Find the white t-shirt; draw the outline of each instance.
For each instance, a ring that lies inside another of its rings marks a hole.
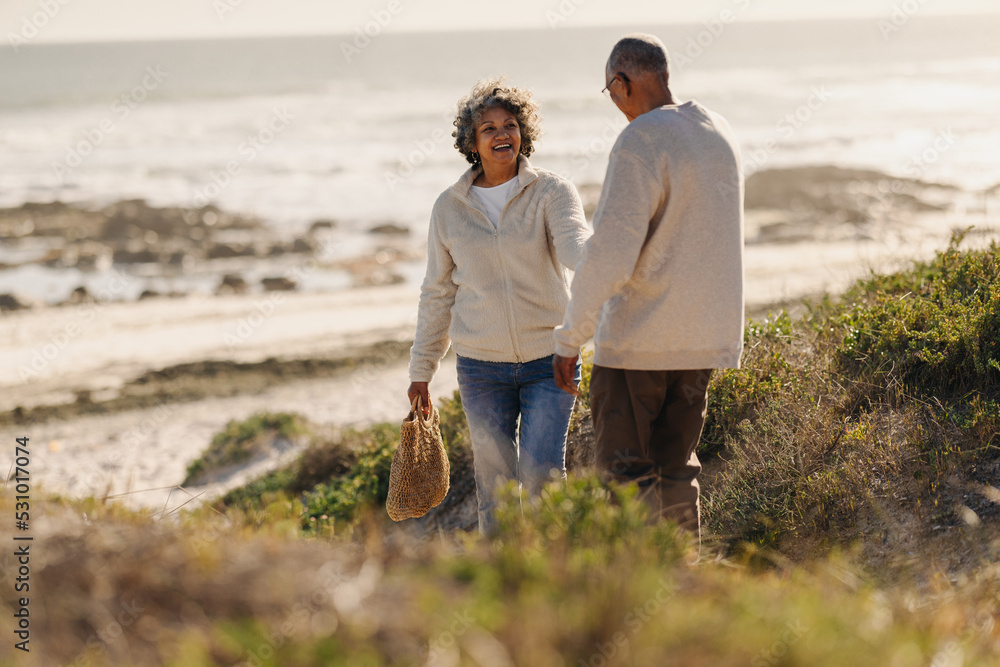
[[[500,185],[492,187],[471,186],[471,191],[483,205],[486,213],[495,228],[497,226],[500,214],[504,206],[512,195],[516,187],[518,180],[517,175],[514,178]]]

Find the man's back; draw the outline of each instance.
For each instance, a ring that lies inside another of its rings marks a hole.
[[[604,306],[596,336],[595,363],[606,367],[657,370],[734,367],[739,364],[743,335],[743,188],[737,148],[725,119],[694,102],[658,107],[638,117],[623,131],[611,153],[607,175],[595,219],[595,231],[573,283],[573,300],[564,327],[555,336],[568,350],[580,344],[579,333],[593,327],[577,326],[575,320],[591,318],[594,307]],[[572,339],[561,337],[564,329],[578,332]]]

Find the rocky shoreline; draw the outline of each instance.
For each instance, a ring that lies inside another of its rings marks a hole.
[[[410,248],[408,229],[388,222],[376,224],[367,231],[373,241],[358,254],[345,256],[338,248],[341,237],[335,220],[316,220],[299,237],[283,238],[262,220],[222,210],[210,204],[199,209],[175,207],[154,207],[142,200],[126,200],[96,210],[65,202],[31,203],[0,210],[1,271],[33,266],[54,271],[75,270],[82,279],[119,271],[139,278],[146,287],[136,290],[133,298],[176,297],[207,289],[216,295],[300,290],[302,278],[315,273],[341,274],[344,287],[396,284],[403,281],[397,264],[418,260],[423,254]],[[10,311],[46,305],[74,305],[100,298],[84,284],[75,287],[64,298],[48,302],[19,290],[0,291],[0,311]],[[147,286],[159,282],[197,283],[202,289],[158,289]]]
[[[0,210],[0,272],[7,272],[7,280],[0,283],[0,312],[43,306],[68,305],[110,300],[100,289],[118,273],[136,278],[133,289],[113,293],[114,300],[138,300],[160,297],[179,297],[193,293],[222,295],[292,291],[311,291],[397,284],[414,280],[424,255],[423,239],[414,239],[409,228],[390,221],[370,222],[366,230],[329,219],[314,220],[300,235],[284,236],[269,222],[209,205],[200,208],[156,207],[139,198],[94,208],[64,202],[30,203]],[[953,186],[869,170],[824,166],[768,169],[750,174],[746,182],[747,246],[772,246],[814,242],[865,241],[907,224],[913,216],[981,208],[984,217],[1000,186],[978,193],[967,193]],[[16,287],[37,283],[28,277],[12,279],[9,272],[32,267],[49,277],[62,276],[63,289],[41,296]],[[594,214],[601,189],[597,182],[578,187],[588,219]]]

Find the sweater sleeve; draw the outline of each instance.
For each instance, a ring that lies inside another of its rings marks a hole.
[[[664,184],[655,178],[643,162],[633,154],[623,150],[612,152],[599,207],[595,214],[594,233],[587,242],[583,259],[577,267],[571,286],[571,296],[562,325],[554,330],[557,355],[568,357],[577,355],[581,346],[595,334],[603,305],[622,289],[632,276],[648,233],[650,222],[664,195]]]
[[[440,361],[450,345],[449,332],[451,321],[451,311],[454,304],[457,288],[452,279],[452,273],[455,267],[452,256],[443,241],[437,215],[432,214],[428,236],[427,267],[422,285],[418,309],[417,326],[413,344],[410,353],[409,375],[412,382],[430,382],[440,365]]]
[[[586,220],[580,197],[575,187],[569,181],[560,181],[552,197],[548,198],[545,208],[546,223],[552,238],[558,261],[571,270],[575,269],[583,255],[583,250],[591,232]]]

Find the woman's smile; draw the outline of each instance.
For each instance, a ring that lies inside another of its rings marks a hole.
[[[478,182],[477,185],[497,185],[504,182],[517,175],[517,157],[521,147],[520,127],[514,115],[509,111],[501,107],[493,107],[484,111],[476,131],[476,145],[484,171],[482,182]]]

